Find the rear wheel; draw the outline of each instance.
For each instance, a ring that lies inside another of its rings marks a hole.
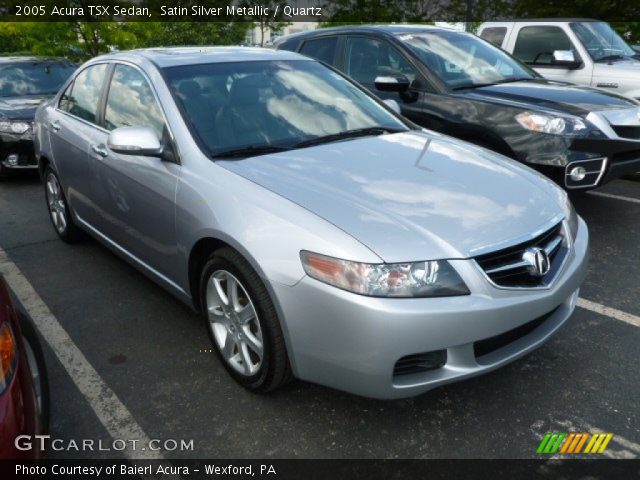
[[[70,213],[67,201],[57,175],[51,167],[47,166],[44,172],[44,178],[45,192],[50,218],[56,232],[61,239],[68,243],[74,243],[82,238],[82,231],[76,226]]]
[[[227,370],[236,381],[248,389],[258,392],[266,392],[274,390],[288,383],[292,377],[283,336],[278,317],[266,288],[258,275],[243,257],[233,249],[224,248],[212,253],[202,271],[200,286],[203,313],[208,331],[218,356]]]

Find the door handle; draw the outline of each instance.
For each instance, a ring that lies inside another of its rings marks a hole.
[[[106,148],[102,145],[92,145],[91,148],[93,152],[99,156],[104,158],[104,157],[108,156],[108,152]]]
[[[52,120],[49,124],[50,128],[54,131],[59,131],[61,127],[60,122],[57,120],[53,121]]]

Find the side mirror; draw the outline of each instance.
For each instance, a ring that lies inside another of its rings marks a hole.
[[[405,76],[400,74],[401,75],[385,76],[379,76],[375,78],[374,82],[376,89],[381,91],[400,92],[406,91],[409,87],[410,83],[409,79]]]
[[[581,60],[576,59],[574,52],[571,50],[554,50],[553,53],[553,65],[564,66],[570,69],[574,69],[579,68],[582,64]]]
[[[162,157],[163,152],[163,148],[157,135],[153,129],[147,126],[138,126],[136,127],[121,127],[114,130],[110,133],[107,143],[109,149],[116,153],[127,155],[152,156]]]
[[[401,115],[401,110],[400,106],[396,100],[390,99],[387,99],[383,100],[383,104],[384,103],[396,113]]]

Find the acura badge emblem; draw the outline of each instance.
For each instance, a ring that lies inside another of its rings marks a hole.
[[[527,268],[530,274],[539,277],[546,275],[550,269],[550,260],[545,250],[537,247],[526,248],[522,258],[527,264]]]

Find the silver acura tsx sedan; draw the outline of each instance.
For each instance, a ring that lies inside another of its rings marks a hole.
[[[36,148],[52,225],[62,239],[71,243],[86,231],[203,315],[215,349],[230,375],[250,390],[269,392],[296,377],[369,397],[394,398],[416,395],[433,387],[495,369],[540,346],[571,316],[587,264],[588,230],[561,189],[525,166],[473,145],[416,127],[350,80],[317,62],[290,52],[242,48],[179,48],[124,52],[95,58],[79,68],[57,96],[37,111]]]

